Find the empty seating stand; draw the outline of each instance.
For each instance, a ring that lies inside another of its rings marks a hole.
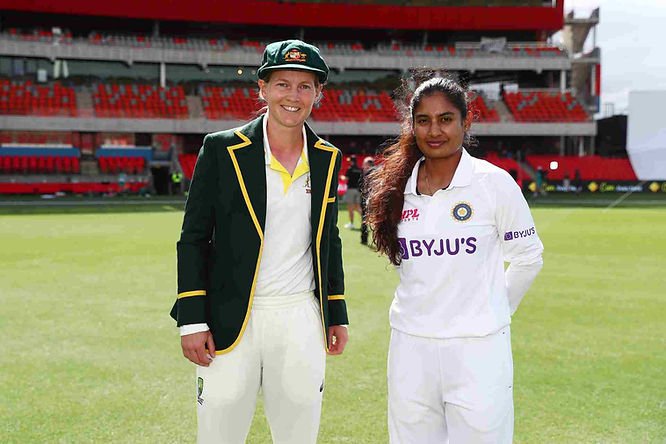
[[[100,172],[104,174],[117,174],[121,173],[132,174],[143,174],[145,167],[145,159],[142,157],[131,157],[109,156],[107,157],[101,157],[98,159]]]
[[[56,147],[72,147],[74,144],[74,134],[70,132],[54,131],[50,132],[42,131],[38,132],[26,131],[2,131],[0,134],[0,144],[3,145],[29,146],[46,145]]]
[[[180,154],[178,158],[184,175],[189,179],[192,179],[194,168],[196,163],[197,155],[195,154]]]
[[[182,87],[178,86],[162,88],[156,85],[134,84],[97,84],[93,96],[94,111],[97,117],[122,118],[159,118],[182,119],[188,118],[188,109],[185,94]]]
[[[65,44],[72,44],[72,33],[68,30],[62,30],[58,33],[54,33],[52,28],[47,30],[47,29],[36,28],[28,31],[15,28],[10,28],[5,32],[13,39],[23,41]]]
[[[260,55],[268,42],[248,39],[227,39],[223,36],[214,34],[204,37],[194,37],[183,35],[165,35],[155,36],[145,33],[125,33],[121,34],[92,31],[86,39],[78,38],[74,40],[71,31],[64,29],[59,33],[55,33],[50,29],[37,29],[24,30],[9,28],[3,33],[10,38],[25,41],[71,45],[77,41],[85,41],[89,44],[96,45],[195,51],[241,51]],[[559,47],[551,46],[544,42],[508,42],[503,45],[489,45],[478,42],[459,42],[454,46],[439,42],[417,43],[397,40],[389,43],[383,43],[373,47],[365,47],[359,41],[320,41],[315,43],[327,55],[345,55],[358,56],[371,55],[407,57],[421,56],[444,57],[491,57],[495,56],[537,58],[542,57],[566,57],[566,52]]]
[[[363,45],[359,42],[336,42],[327,41],[315,43],[316,45],[324,51],[326,55],[363,55],[364,51],[365,51]]]
[[[77,116],[76,96],[73,88],[64,86],[57,82],[46,85],[37,85],[30,81],[19,81],[4,79],[0,79],[0,114],[11,115],[60,116]]]
[[[504,97],[504,101],[517,122],[580,122],[589,121],[590,117],[578,101],[568,92],[561,94],[560,92],[542,91],[525,92],[520,91],[516,92],[505,92]]]
[[[80,165],[79,158],[75,157],[51,156],[4,156],[0,155],[0,172],[3,174],[78,174],[80,171]]]
[[[488,107],[482,94],[477,94],[472,101],[470,105],[470,109],[473,113],[476,121],[486,123],[499,122],[500,120],[497,110]]]
[[[521,57],[561,57],[566,56],[566,53],[558,47],[546,46],[539,46],[535,47],[525,46],[517,46],[513,45],[510,47],[511,55]]]
[[[4,145],[0,147],[0,174],[10,175],[27,174],[76,174],[80,173],[79,150],[71,147],[65,148],[57,146],[52,147],[46,146],[36,146],[32,147],[20,146]]]
[[[314,120],[327,121],[357,121],[362,122],[366,121],[377,122],[395,122],[398,118],[391,97],[387,91],[378,91],[366,89],[345,89],[327,88],[324,92],[324,97],[318,107],[313,110],[312,117]]]
[[[125,146],[101,146],[96,151],[99,169],[102,174],[118,174],[123,173],[133,175],[138,175],[143,174],[148,163],[152,158],[152,149],[149,147]]]
[[[52,194],[61,192],[75,194],[102,194],[126,192],[137,193],[149,186],[148,181],[144,179],[129,181],[122,186],[116,182],[52,182],[20,183],[0,182],[0,194],[12,194],[17,195],[21,194],[25,195],[30,194]]]
[[[212,120],[246,120],[252,117],[255,112],[262,107],[259,101],[256,87],[242,86],[233,86],[205,86],[201,87],[199,92],[201,96],[204,113],[207,119]]]

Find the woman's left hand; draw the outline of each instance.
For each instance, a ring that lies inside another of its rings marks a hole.
[[[338,325],[334,325],[329,327],[328,334],[329,345],[329,349],[328,354],[333,355],[338,355],[342,354],[348,341],[348,331],[347,326]]]

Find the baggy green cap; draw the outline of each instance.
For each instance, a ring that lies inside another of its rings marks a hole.
[[[278,69],[299,70],[310,71],[317,75],[321,83],[325,83],[329,73],[329,68],[321,56],[318,47],[299,40],[287,40],[268,44],[264,51],[261,65],[257,72],[258,77],[263,80],[267,76],[270,71]]]

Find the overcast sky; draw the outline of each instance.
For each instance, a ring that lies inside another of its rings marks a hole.
[[[587,17],[595,7],[600,7],[600,20],[597,29],[597,44],[601,49],[602,89],[601,110],[603,114],[605,103],[615,103],[615,114],[627,112],[629,90],[666,90],[666,43],[663,39],[666,35],[666,0],[565,0],[565,12],[573,9],[576,17]]]

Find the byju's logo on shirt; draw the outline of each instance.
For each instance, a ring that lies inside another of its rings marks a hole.
[[[531,236],[536,234],[535,229],[535,227],[531,227],[531,228],[524,230],[513,231],[509,231],[505,232],[504,237],[504,241],[510,241],[516,239],[527,237]]]
[[[413,221],[417,221],[419,219],[420,215],[418,208],[413,208],[409,209],[406,209],[402,211],[401,220],[403,222]]]
[[[445,254],[452,256],[458,255],[459,253],[474,254],[477,250],[477,240],[474,236],[467,238],[439,239],[410,240],[403,238],[398,239],[403,260],[423,256],[441,256]]]

